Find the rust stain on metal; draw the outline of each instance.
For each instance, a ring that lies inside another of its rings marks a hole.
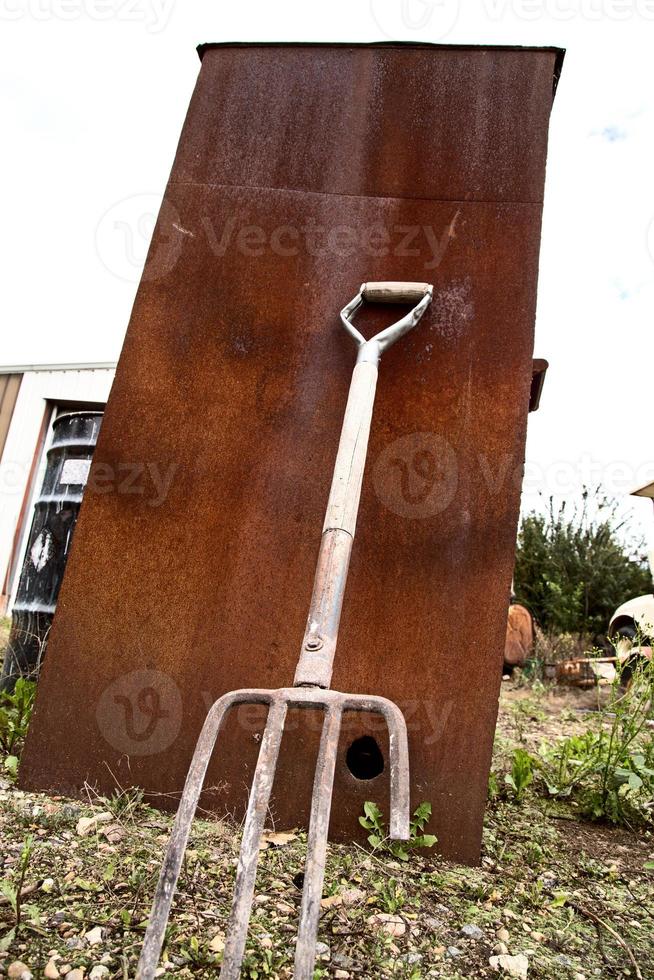
[[[60,597],[20,778],[25,786],[74,793],[87,781],[107,791],[114,777],[175,805],[208,705],[228,690],[288,684],[305,626],[320,525],[350,372],[350,341],[339,333],[336,312],[364,279],[426,280],[435,283],[434,300],[419,329],[389,353],[370,436],[369,479],[364,485],[333,682],[338,689],[377,693],[397,703],[408,721],[414,804],[429,799],[440,850],[451,860],[477,861],[502,664],[532,371],[533,329],[548,120],[558,57],[555,51],[398,46],[258,46],[207,48],[133,310]],[[231,711],[208,771],[203,806],[242,815],[265,721],[265,706]],[[322,736],[312,712],[290,708],[270,804],[279,826],[308,822],[313,766]],[[349,743],[372,734],[388,760],[388,738],[366,712],[344,717],[335,768],[330,835],[341,840],[362,834],[357,822],[365,798],[388,808],[388,771],[368,782],[355,778],[345,761]],[[146,481],[137,494],[92,479],[125,463],[175,468],[167,496],[154,507]],[[137,694],[143,684],[157,693],[155,724],[139,710]],[[125,705],[132,698],[134,732],[154,730],[139,742],[125,730]],[[70,712],[85,737],[70,739]]]

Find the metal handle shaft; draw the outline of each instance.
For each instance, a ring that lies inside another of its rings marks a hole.
[[[330,686],[342,607],[358,511],[378,374],[378,363],[382,352],[417,323],[431,300],[432,287],[427,284],[384,283],[373,286],[405,287],[403,295],[414,298],[413,290],[420,287],[419,301],[412,311],[399,321],[367,341],[351,323],[349,317],[365,300],[365,284],[354,299],[341,313],[342,322],[359,346],[359,355],[353,372],[327,507],[308,618],[299,661],[294,680],[294,686],[315,686],[326,688]]]
[[[326,688],[330,686],[341,612],[360,498],[378,371],[376,363],[365,362],[356,364],[352,377],[326,513],[312,596],[301,654],[294,680],[295,686],[314,685]]]

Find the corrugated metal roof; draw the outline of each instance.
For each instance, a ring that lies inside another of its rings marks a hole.
[[[110,362],[69,363],[51,364],[30,364],[8,365],[0,365],[0,375],[13,374],[20,374],[38,371],[71,371],[94,370],[115,370],[117,366],[117,361]]]

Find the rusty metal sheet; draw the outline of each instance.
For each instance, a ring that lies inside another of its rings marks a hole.
[[[162,807],[177,799],[203,719],[215,697],[242,687],[273,688],[291,684],[311,595],[314,568],[353,358],[350,340],[338,328],[338,312],[363,280],[433,280],[436,295],[420,326],[382,362],[366,473],[333,679],[334,689],[389,697],[404,710],[409,728],[413,803],[431,800],[441,853],[458,860],[477,861],[501,673],[532,371],[533,329],[547,126],[555,52],[393,47],[270,47],[207,50],[135,304],[107,410],[57,611],[21,773],[23,786],[76,793],[82,785],[141,784]],[[375,738],[387,763],[386,735],[372,715],[344,717],[336,769],[331,835],[342,840],[362,833],[356,820],[365,799],[376,799],[388,810],[388,769],[367,780],[365,753]],[[201,804],[220,813],[243,814],[263,726],[262,708],[235,711],[222,730]],[[323,715],[290,710],[271,805],[278,827],[306,822]],[[278,125],[284,124],[284,139],[272,138],[268,118],[279,102]],[[235,125],[234,99],[241,107],[241,130]]]

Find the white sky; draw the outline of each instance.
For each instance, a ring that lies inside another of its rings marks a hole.
[[[109,361],[118,357],[152,227],[199,66],[195,45],[204,40],[416,40],[464,43],[556,44],[568,49],[552,116],[539,287],[536,352],[551,362],[540,411],[530,417],[524,506],[537,505],[539,492],[575,496],[584,479],[619,495],[654,478],[652,307],[654,299],[654,0],[315,0],[244,0],[240,4],[191,0],[0,0],[0,113],[4,143],[0,161],[3,233],[0,237],[2,363]],[[633,501],[635,522],[654,539],[650,501]],[[126,255],[122,221],[133,227],[133,250]]]

